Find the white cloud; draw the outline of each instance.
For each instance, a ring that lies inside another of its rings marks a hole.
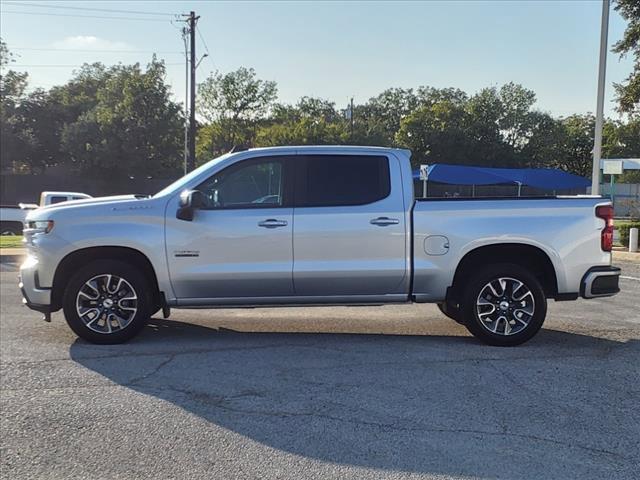
[[[67,37],[60,41],[54,42],[53,47],[61,49],[72,49],[95,50],[129,50],[133,49],[130,45],[124,42],[116,41],[112,41],[89,35],[80,35]]]

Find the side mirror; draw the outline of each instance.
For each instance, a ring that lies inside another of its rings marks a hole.
[[[197,190],[186,190],[181,193],[179,203],[179,207],[176,214],[176,218],[187,221],[193,221],[195,210],[202,208],[205,204],[205,197],[203,193]]]

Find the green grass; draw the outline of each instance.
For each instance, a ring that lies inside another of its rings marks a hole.
[[[13,248],[22,247],[23,245],[22,241],[23,237],[21,236],[14,236],[2,235],[0,238],[0,248]]]

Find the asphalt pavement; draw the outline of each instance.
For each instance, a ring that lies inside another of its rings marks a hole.
[[[247,479],[416,478],[637,479],[640,466],[640,264],[622,265],[621,293],[615,298],[550,304],[545,328],[529,343],[515,348],[487,347],[430,305],[284,309],[174,310],[170,320],[155,318],[133,342],[117,346],[95,346],[76,339],[58,312],[50,325],[41,321],[38,314],[21,306],[14,264],[0,264],[0,476],[7,479],[131,479]]]

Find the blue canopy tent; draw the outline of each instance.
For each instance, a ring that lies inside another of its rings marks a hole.
[[[518,185],[518,196],[523,185],[546,190],[560,190],[586,188],[592,183],[585,178],[557,169],[536,169],[530,168],[522,169],[494,168],[441,164],[433,164],[428,167],[428,181],[456,185]],[[414,179],[419,179],[419,171],[413,171]]]

